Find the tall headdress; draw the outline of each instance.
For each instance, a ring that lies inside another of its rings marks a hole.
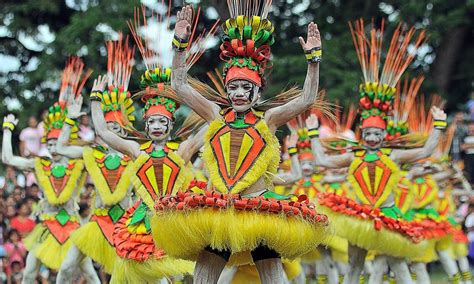
[[[414,58],[417,50],[424,41],[425,35],[424,31],[420,32],[416,40],[412,41],[416,32],[414,27],[407,30],[403,29],[404,26],[400,23],[395,30],[381,71],[380,69],[382,54],[382,45],[384,30],[384,20],[381,24],[381,27],[377,29],[372,25],[368,38],[365,29],[364,21],[360,19],[353,24],[349,23],[355,48],[362,70],[364,82],[359,87],[360,92],[359,109],[362,121],[361,126],[362,129],[372,127],[386,129],[387,125],[387,118],[391,113],[393,106],[394,97],[396,94],[396,86],[402,75]]]
[[[67,118],[67,113],[65,97],[69,92],[77,96],[79,96],[88,78],[92,72],[91,70],[84,71],[84,62],[78,57],[72,57],[67,60],[66,65],[63,71],[60,92],[59,101],[49,108],[49,112],[44,121],[44,131],[42,139],[42,143],[46,143],[47,140],[52,139],[58,139],[62,128]],[[78,136],[77,135],[78,129],[76,125],[73,125],[71,133],[70,140],[76,140]]]
[[[358,144],[354,131],[352,129],[357,113],[356,105],[352,104],[344,108],[339,108],[335,110],[335,119],[331,119],[326,116],[320,118],[321,127],[320,128],[320,139],[323,145],[328,149],[338,153],[347,151],[347,149],[357,146]]]
[[[226,84],[234,80],[243,79],[250,81],[261,88],[264,84],[264,74],[269,62],[271,53],[270,47],[274,42],[273,31],[274,33],[274,26],[267,18],[271,8],[272,0],[227,0],[230,13],[230,18],[222,26],[224,34],[220,48],[221,51],[220,58],[226,63],[223,70],[224,82]]]
[[[133,101],[130,93],[128,90],[133,64],[134,48],[130,48],[127,36],[124,41],[120,33],[118,41],[108,41],[106,44],[108,57],[107,68],[107,80],[108,88],[102,93],[98,93],[98,96],[102,99],[101,102],[102,108],[107,122],[117,122],[123,126],[128,125],[129,122],[135,121]]]
[[[411,113],[413,109],[418,110],[415,104],[417,95],[424,80],[424,76],[420,76],[409,80],[407,77],[401,84],[400,81],[396,89],[396,95],[394,101],[394,105],[392,115],[387,124],[387,135],[385,139],[388,141],[394,141],[399,139],[403,140],[403,136],[407,135],[409,132],[409,125],[408,118]]]
[[[298,156],[300,160],[314,160],[314,157],[311,146],[311,141],[308,128],[306,126],[306,121],[307,117],[311,114],[311,111],[306,111],[288,122],[287,125],[292,132],[296,132],[298,136],[298,140],[296,146],[298,150]]]
[[[152,11],[151,20],[156,23],[159,27],[158,31],[151,36],[143,33],[142,26],[145,30],[150,26],[146,17],[146,10],[144,6],[134,9],[134,21],[128,21],[128,24],[147,69],[140,79],[140,87],[144,90],[133,96],[140,98],[145,105],[143,116],[147,117],[154,114],[158,114],[166,116],[173,120],[174,115],[180,104],[180,99],[172,89],[170,84],[171,74],[171,70],[163,60],[172,57],[172,51],[169,44],[163,45],[161,42],[167,34],[174,34],[170,28],[171,0],[168,3],[168,10],[165,16],[155,11]],[[196,36],[196,30],[200,13],[199,8],[191,28],[192,32],[186,51],[187,57],[186,62],[189,69],[200,57],[204,51],[204,42],[215,33],[217,23],[211,28],[209,32],[204,31],[200,34]],[[164,0],[161,6],[165,6]]]

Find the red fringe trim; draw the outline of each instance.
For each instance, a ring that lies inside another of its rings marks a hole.
[[[456,228],[454,229],[453,230],[453,238],[455,243],[469,243],[468,237],[467,236],[463,231],[462,229]]]
[[[399,233],[404,236],[410,239],[412,242],[417,243],[426,238],[422,227],[415,222],[411,222],[395,219],[382,215],[380,208],[372,208],[371,206],[359,204],[353,200],[331,193],[320,193],[318,196],[319,204],[328,208],[335,212],[365,220],[373,221],[374,227],[375,230],[380,231],[382,228]]]
[[[140,203],[142,201],[138,201],[135,205],[128,209],[119,221],[115,225],[113,236],[117,255],[122,258],[129,259],[141,262],[145,261],[153,257],[153,258],[160,259],[165,255],[165,252],[155,247],[152,236],[151,234],[134,234],[129,232],[126,223],[127,219],[131,218],[132,215]]]
[[[210,208],[225,209],[232,208],[236,210],[247,211],[256,211],[264,213],[284,214],[289,217],[294,216],[298,216],[309,222],[318,223],[328,223],[328,219],[326,215],[317,213],[314,208],[314,204],[310,204],[305,195],[298,197],[298,201],[284,200],[279,200],[272,198],[266,198],[262,196],[250,198],[243,198],[238,194],[225,194],[215,191],[207,191],[203,194],[188,192],[179,192],[174,196],[164,196],[159,199],[155,205],[156,211],[176,210],[180,211],[201,208]]]

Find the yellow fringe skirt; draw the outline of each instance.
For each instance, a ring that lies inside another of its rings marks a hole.
[[[257,270],[254,265],[242,265],[244,266],[239,266],[237,271],[232,281],[232,284],[259,284],[261,283],[259,275]],[[298,261],[291,261],[287,262],[284,262],[283,265],[284,270],[289,281],[291,281],[297,277],[302,271],[302,267]]]

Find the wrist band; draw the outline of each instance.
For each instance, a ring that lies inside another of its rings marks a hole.
[[[14,130],[15,126],[13,123],[9,122],[3,122],[3,126],[2,127],[3,129],[7,128],[11,130],[12,131]]]
[[[93,91],[90,95],[90,100],[93,101],[97,101],[102,102],[101,96],[102,94],[102,92],[98,91]]]
[[[308,51],[307,49],[305,52],[305,56],[309,64],[310,63],[316,63],[321,61],[322,55],[322,51],[321,47],[316,47]]]
[[[297,154],[298,151],[296,147],[289,147],[288,149],[288,153],[292,156],[296,154]]]
[[[311,139],[314,138],[318,138],[319,136],[319,129],[309,129],[308,131],[308,135]]]
[[[180,51],[180,52],[185,50],[188,46],[190,41],[179,38],[175,34],[172,43],[172,45],[175,50]]]
[[[433,123],[433,127],[440,130],[443,130],[447,128],[447,122],[444,120],[435,120]]]
[[[65,123],[71,126],[75,126],[75,121],[73,119],[66,117],[64,121]]]

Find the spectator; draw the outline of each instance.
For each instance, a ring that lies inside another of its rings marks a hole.
[[[90,119],[88,115],[84,115],[80,117],[79,132],[78,134],[80,138],[84,141],[89,142],[93,142],[95,138],[95,134],[93,130],[90,125]]]
[[[25,177],[19,173],[18,176],[14,168],[10,166],[7,166],[5,175],[4,179],[3,188],[4,195],[8,196],[9,195],[13,192],[14,188],[18,186],[23,187],[25,184]]]
[[[464,161],[465,165],[465,168],[467,172],[467,177],[470,183],[474,183],[474,121],[470,121],[468,128],[468,134],[464,139],[463,143],[460,148],[464,151],[465,155]]]
[[[34,228],[36,224],[36,222],[30,217],[31,211],[26,202],[20,202],[17,206],[18,215],[12,219],[11,220],[10,227],[13,229],[17,230],[21,237],[23,238],[27,236]]]
[[[22,130],[20,134],[20,152],[22,156],[27,157],[37,156],[39,154],[41,146],[41,138],[42,132],[38,128],[38,120],[33,116],[28,117],[28,127]]]
[[[7,254],[8,259],[7,264],[7,274],[12,274],[15,270],[13,266],[16,261],[19,265],[20,272],[24,267],[24,260],[26,256],[27,251],[24,245],[20,240],[20,236],[17,230],[13,229],[8,233],[7,241],[4,246]]]
[[[5,269],[4,258],[5,260],[4,256],[0,255],[0,283],[7,283],[7,279],[8,279]]]
[[[469,255],[468,255],[471,261],[474,261],[474,204],[470,202],[468,212],[469,212],[468,216],[467,216],[464,224],[466,228],[467,232],[467,235],[469,243]]]
[[[474,91],[471,91],[470,98],[468,102],[467,101],[467,106],[470,116],[470,120],[474,120]]]
[[[22,271],[23,267],[21,265],[18,261],[16,261],[11,264],[11,269],[10,282],[8,283],[15,284],[21,284],[22,280]]]

